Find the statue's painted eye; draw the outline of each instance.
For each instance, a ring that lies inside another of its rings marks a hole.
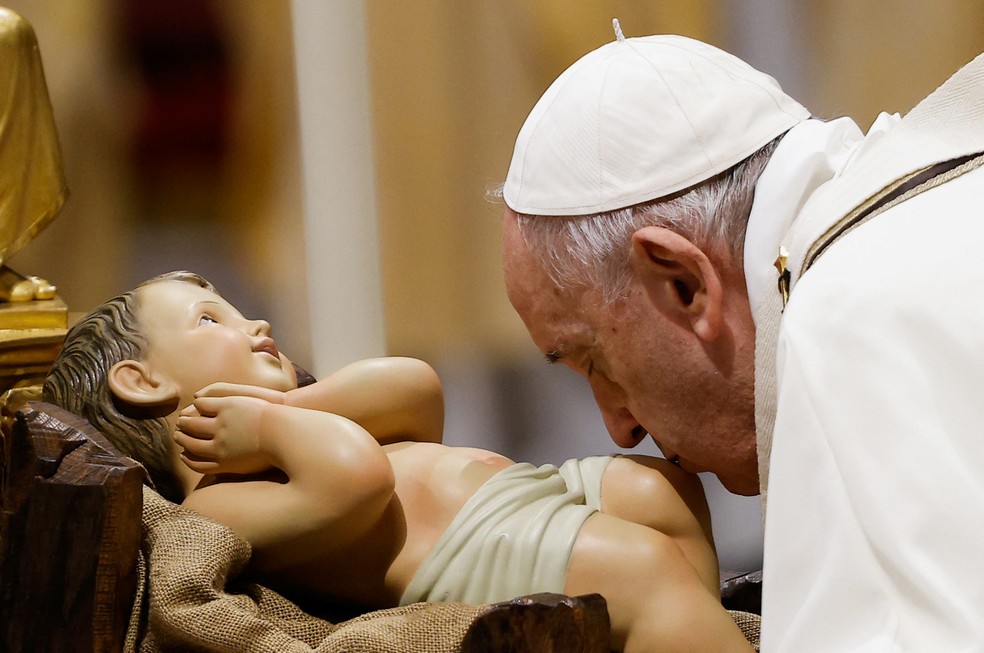
[[[218,324],[217,320],[215,320],[212,316],[205,314],[207,315],[202,315],[199,321],[199,325],[206,324]]]

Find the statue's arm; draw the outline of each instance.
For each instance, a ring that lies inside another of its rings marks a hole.
[[[222,474],[223,481],[190,492],[183,505],[231,528],[253,545],[257,564],[279,564],[283,561],[300,562],[323,556],[330,546],[344,547],[363,535],[379,518],[393,497],[395,481],[390,462],[377,441],[358,425],[335,414],[274,404],[247,397],[201,398],[199,411],[212,417],[181,418],[176,440],[193,459],[185,463],[197,471]],[[283,478],[250,475],[264,467],[282,471]],[[224,420],[233,427],[225,430],[212,424]],[[233,415],[242,405],[247,405],[241,417]],[[247,429],[238,428],[244,422],[251,426]]]
[[[441,442],[443,437],[444,405],[441,383],[435,371],[426,363],[417,359],[402,357],[384,357],[363,360],[347,365],[323,380],[286,393],[286,402],[291,405],[325,411],[341,415],[359,424],[383,444],[399,441]]]

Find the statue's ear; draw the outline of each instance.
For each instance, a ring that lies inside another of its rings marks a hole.
[[[117,363],[110,369],[107,380],[110,390],[116,398],[134,406],[150,407],[174,402],[179,396],[177,387],[165,378],[153,373],[147,365],[139,361],[128,359]]]

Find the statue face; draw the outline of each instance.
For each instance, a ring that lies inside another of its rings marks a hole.
[[[223,382],[252,385],[283,391],[296,387],[297,381],[292,363],[279,351],[275,342],[270,336],[270,326],[266,321],[246,319],[237,309],[215,293],[191,283],[169,280],[151,284],[138,289],[140,328],[150,344],[143,360],[152,373],[161,375],[177,387],[180,395],[179,408],[190,404],[195,392],[212,383]]]

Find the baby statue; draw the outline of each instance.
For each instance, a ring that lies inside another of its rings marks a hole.
[[[249,574],[294,600],[320,599],[377,609],[421,601],[495,602],[537,592],[604,595],[610,611],[613,649],[628,651],[678,650],[745,651],[752,650],[718,598],[718,564],[710,537],[709,517],[699,481],[663,459],[640,456],[596,457],[537,467],[482,449],[442,446],[443,400],[439,380],[429,365],[411,358],[382,358],[356,362],[319,381],[299,387],[294,365],[279,350],[266,321],[246,319],[203,278],[186,271],[158,276],[97,308],[73,327],[44,387],[44,398],[88,419],[123,452],[145,465],[159,493],[232,529],[253,545]]]

